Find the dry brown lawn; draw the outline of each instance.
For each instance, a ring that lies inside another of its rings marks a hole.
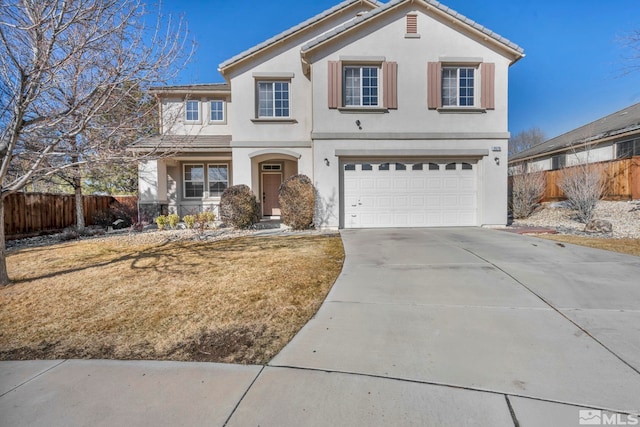
[[[617,252],[640,256],[640,239],[622,239],[604,238],[588,237],[572,235],[564,235],[558,234],[554,235],[550,234],[536,236],[543,238],[556,241],[612,251]]]
[[[8,269],[14,284],[0,290],[0,359],[9,360],[25,359],[98,358],[210,361],[263,364],[272,358],[315,313],[340,272],[345,256],[339,236],[281,236],[277,237],[245,237],[212,242],[188,241],[159,244],[135,245],[124,243],[117,238],[69,243],[61,245],[21,250],[8,255]]]

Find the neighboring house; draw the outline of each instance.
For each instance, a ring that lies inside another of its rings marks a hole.
[[[579,164],[596,163],[606,163],[610,180],[607,197],[640,199],[640,156],[640,130],[640,102],[621,110],[511,156],[509,164],[512,173],[518,165],[526,165],[527,171],[556,171]],[[548,188],[546,199],[560,193],[557,188]],[[549,185],[555,186],[556,179],[548,180]]]
[[[433,0],[394,0],[386,4],[367,0],[348,0],[222,63],[218,69],[228,84],[173,86],[155,88],[165,118],[161,135],[135,144],[134,151],[165,151],[167,156],[140,163],[140,210],[149,218],[164,210],[184,214],[207,207],[215,209],[226,186],[246,183],[256,194],[264,217],[279,216],[278,188],[283,180],[294,174],[309,175],[317,189],[316,227],[327,228],[463,226],[499,226],[507,223],[508,67],[525,56],[521,47]]]

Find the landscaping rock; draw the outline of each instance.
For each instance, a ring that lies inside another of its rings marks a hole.
[[[611,233],[613,230],[613,226],[611,222],[606,220],[598,219],[592,219],[585,227],[585,231],[591,233]]]

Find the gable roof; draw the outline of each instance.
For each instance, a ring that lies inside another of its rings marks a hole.
[[[524,57],[524,49],[507,39],[435,0],[393,0],[388,3],[368,13],[362,15],[310,41],[302,47],[302,51],[303,55],[325,42],[335,38],[348,31],[407,2],[416,3],[423,3],[424,6],[429,6],[453,18],[471,28],[482,33],[509,50],[512,51],[515,57],[514,62]]]
[[[376,0],[346,0],[329,9],[267,40],[221,63],[218,68],[221,73],[224,74],[224,70],[249,57],[267,48],[273,44],[292,36],[310,26],[350,6],[357,4],[368,5],[372,8],[381,6],[384,4]]]
[[[640,136],[640,103],[638,103],[599,119],[559,136],[534,146],[511,157],[509,160],[511,162],[530,159],[547,155],[558,152],[559,153],[574,148],[578,145],[591,143],[625,134],[631,132],[637,132]]]

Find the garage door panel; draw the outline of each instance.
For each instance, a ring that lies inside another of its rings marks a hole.
[[[348,228],[410,227],[476,225],[477,217],[477,165],[464,164],[460,161],[421,160],[410,162],[385,159],[377,161],[348,161],[348,167],[343,167],[344,216],[343,225]]]

